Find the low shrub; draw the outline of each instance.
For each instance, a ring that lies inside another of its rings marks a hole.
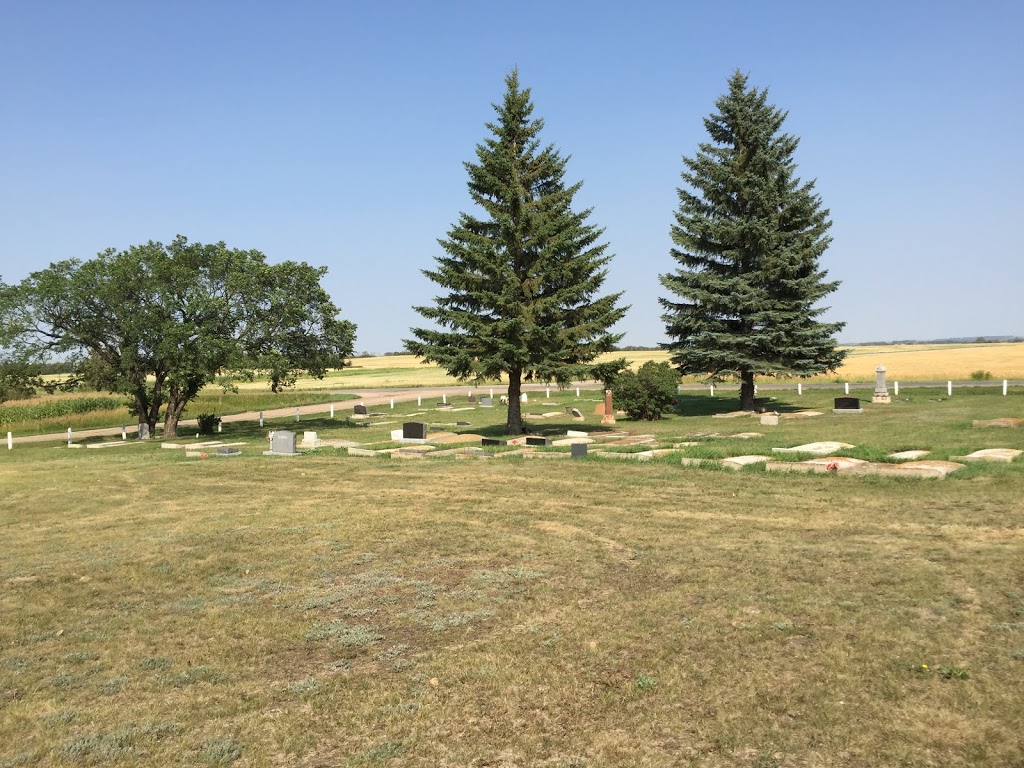
[[[628,370],[621,371],[611,382],[611,388],[616,406],[626,411],[630,418],[638,420],[651,420],[660,419],[664,411],[675,406],[677,401],[678,374],[668,363],[648,361],[635,372]]]
[[[987,381],[992,379],[993,377],[992,373],[986,370],[979,369],[974,371],[970,373],[970,379],[974,381]]]
[[[198,430],[201,435],[211,435],[215,433],[219,424],[221,423],[221,418],[214,414],[205,413],[197,415]]]

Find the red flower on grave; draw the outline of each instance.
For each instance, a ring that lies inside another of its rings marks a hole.
[[[839,466],[837,462],[831,462],[826,466],[827,471],[832,472],[838,472]]]

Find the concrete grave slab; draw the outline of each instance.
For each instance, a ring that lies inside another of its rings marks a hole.
[[[998,448],[977,450],[968,455],[950,457],[953,462],[967,461],[990,461],[1008,463],[1013,461],[1024,452],[1016,449]]]
[[[931,453],[929,450],[908,450],[904,451],[891,453],[887,457],[903,461],[907,461],[918,460]]]
[[[816,442],[789,448],[772,448],[772,453],[805,453],[814,454],[820,456],[825,456],[836,451],[855,447],[854,445],[838,442]]]
[[[568,437],[588,437],[589,435],[587,432],[575,430],[567,430],[566,435]]]
[[[346,449],[349,456],[370,457],[381,455],[382,452],[380,452],[373,450],[356,447],[350,447]]]
[[[799,411],[790,413],[784,413],[780,414],[780,418],[785,419],[793,419],[814,417],[824,415],[822,411],[808,410]]]
[[[760,415],[760,424],[763,426],[777,426],[779,423],[779,415],[775,413],[765,413]]]
[[[963,464],[953,462],[936,460],[927,460],[923,461],[912,461],[899,464],[887,464],[881,463],[872,465],[872,473],[885,476],[900,476],[934,478],[944,477],[953,472],[963,468]]]
[[[745,466],[761,463],[769,461],[770,457],[763,455],[744,455],[726,458],[721,461],[722,465],[729,468],[738,470]]]
[[[595,442],[591,437],[570,437],[565,439],[555,440],[552,443],[553,446],[567,446],[589,444]]]
[[[483,437],[478,434],[467,433],[465,434],[446,434],[445,436],[438,438],[431,437],[429,441],[432,444],[455,445],[464,443],[469,444],[469,443],[478,444]]]
[[[731,418],[736,418],[746,416],[759,415],[752,411],[735,411],[726,413],[713,414],[712,418],[718,418],[722,419]]]
[[[128,445],[139,445],[139,442],[117,441],[119,442],[109,442],[90,444],[84,447],[90,449],[102,449],[125,446]],[[74,447],[76,448],[81,447],[80,444],[76,444],[68,447]]]
[[[743,432],[725,436],[727,437],[743,439],[750,439],[763,436],[763,433],[757,432]]]
[[[681,448],[697,446],[704,444],[697,441],[686,441],[684,442],[673,443],[673,448]]]

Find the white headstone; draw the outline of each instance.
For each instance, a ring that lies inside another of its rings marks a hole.
[[[121,432],[121,437],[122,441],[126,440],[127,435],[126,434],[126,425],[122,423]]]
[[[259,426],[262,428],[264,425],[264,415],[262,410],[260,411],[259,412]]]
[[[528,402],[528,397],[527,393],[523,392],[521,396],[521,402],[526,403]]]

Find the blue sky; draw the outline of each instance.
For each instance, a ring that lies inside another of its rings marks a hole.
[[[824,318],[847,322],[841,341],[1024,333],[1022,219],[1024,162],[1024,4],[1017,2],[736,2],[732,3],[482,2],[7,2],[0,3],[0,276],[10,284],[58,259],[90,258],[103,249],[183,235],[330,267],[325,284],[346,317],[358,323],[357,351],[394,352],[419,318],[410,307],[430,302],[438,291],[418,270],[432,267],[440,239],[469,203],[463,161],[473,158],[509,70],[516,65],[545,124],[543,138],[570,156],[568,181],[584,180],[577,204],[591,208],[615,256],[604,288],[624,292],[631,309],[619,327],[628,345],[663,342],[658,275],[673,269],[669,236],[682,162],[706,137],[702,123],[736,67],[790,114],[785,128],[802,139],[796,157],[802,179],[814,178],[832,217],[834,242],[821,262],[841,284]]]

